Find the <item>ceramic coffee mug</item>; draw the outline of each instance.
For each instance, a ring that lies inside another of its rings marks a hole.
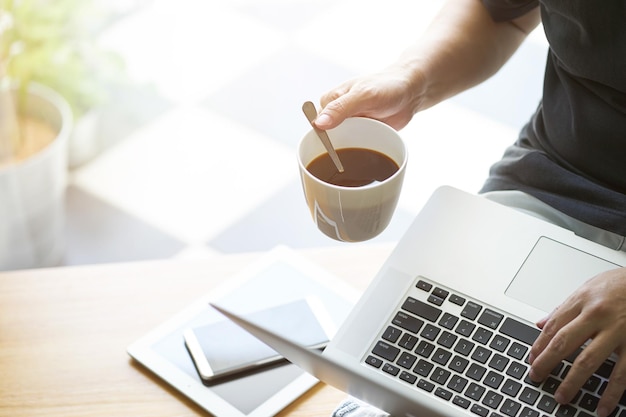
[[[301,140],[298,149],[298,159],[300,175],[306,201],[318,229],[331,238],[346,242],[356,242],[368,240],[378,235],[388,226],[397,205],[401,190],[407,162],[407,150],[403,140],[395,130],[384,123],[368,118],[355,117],[346,119],[341,125],[327,131],[335,148],[339,150],[345,148],[364,148],[382,153],[394,161],[399,166],[395,173],[383,181],[355,187],[335,185],[317,178],[306,169],[312,161],[321,155],[328,153],[312,128]]]

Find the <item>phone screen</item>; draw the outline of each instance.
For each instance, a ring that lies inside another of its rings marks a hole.
[[[189,329],[184,333],[185,343],[195,365],[199,375],[205,384],[213,384],[226,377],[233,377],[242,372],[249,372],[284,360],[272,349],[229,320],[225,319],[208,325]],[[294,341],[305,346],[323,348],[329,340],[327,317],[320,309],[324,306],[307,299],[303,299],[256,312],[249,315],[252,320],[290,338]]]

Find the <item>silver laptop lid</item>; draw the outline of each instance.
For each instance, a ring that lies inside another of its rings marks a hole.
[[[378,378],[368,369],[353,363],[343,363],[316,350],[307,348],[291,341],[287,338],[257,324],[236,313],[211,302],[212,307],[278,352],[291,362],[320,380],[372,405],[384,410],[397,417],[405,416],[410,417],[427,416],[464,416],[468,414],[438,402],[419,392],[403,390],[383,378]]]

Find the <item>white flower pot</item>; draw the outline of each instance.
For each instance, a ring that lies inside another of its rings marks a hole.
[[[47,122],[57,133],[56,138],[39,152],[16,164],[0,167],[0,270],[6,270],[58,266],[62,261],[65,248],[65,194],[67,182],[67,142],[72,126],[72,115],[68,104],[62,97],[49,88],[39,85],[32,85],[29,89],[29,95],[26,113]]]

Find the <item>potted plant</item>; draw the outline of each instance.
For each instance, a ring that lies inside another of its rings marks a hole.
[[[67,171],[67,143],[71,136],[73,119],[81,117],[90,107],[103,99],[104,91],[97,76],[102,71],[94,71],[102,62],[99,48],[95,47],[93,38],[84,33],[91,22],[85,19],[93,9],[91,2],[84,0],[0,0],[0,270],[59,265],[62,260],[64,249],[64,205]]]

